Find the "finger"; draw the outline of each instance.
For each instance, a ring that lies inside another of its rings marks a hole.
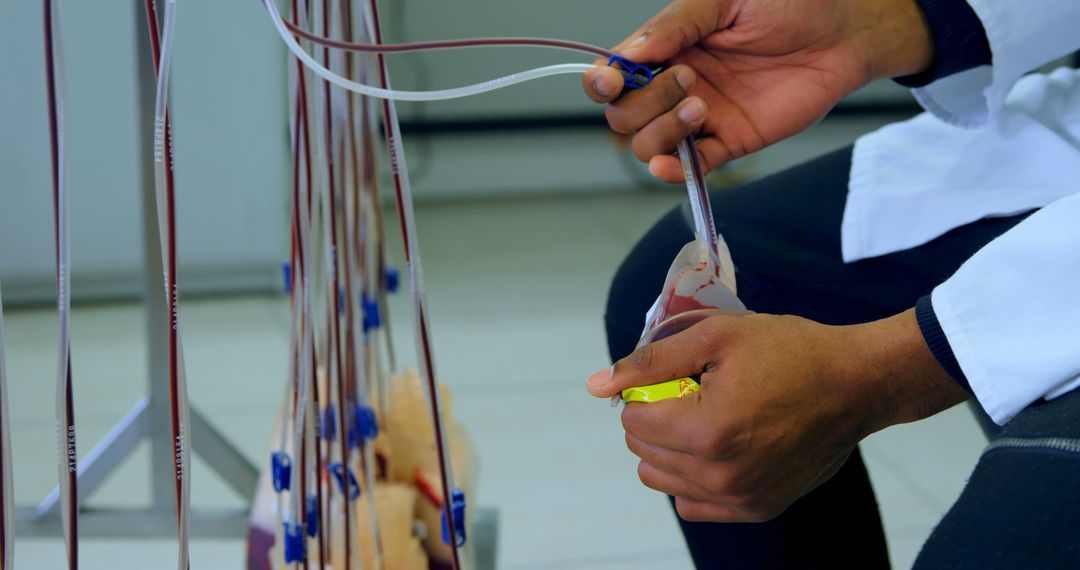
[[[627,48],[635,43],[644,41],[647,36],[647,32],[653,30],[661,19],[666,18],[668,14],[681,3],[677,0],[662,9],[640,26],[632,33],[611,49],[615,53],[623,53]]]
[[[598,103],[606,103],[614,100],[620,96],[623,90],[624,80],[622,74],[614,68],[601,64],[586,72],[583,79],[584,90],[590,99]]]
[[[649,162],[654,156],[663,155],[669,155],[680,141],[699,131],[704,122],[707,111],[704,101],[697,97],[689,97],[681,102],[672,110],[658,117],[639,131],[633,138],[631,145],[632,150],[637,158],[643,162]]]
[[[731,2],[724,0],[678,0],[650,20],[613,51],[639,63],[662,63],[689,47],[695,44],[704,37],[726,26],[725,22],[729,18]]]
[[[627,448],[643,461],[657,469],[673,476],[697,482],[699,475],[709,469],[716,469],[716,464],[708,463],[689,453],[681,451],[664,448],[651,444],[627,431],[625,438]]]
[[[690,326],[684,330],[658,341],[642,346],[610,367],[592,374],[587,380],[587,389],[592,396],[603,398],[611,397],[630,387],[645,386],[669,380],[693,376],[703,372],[718,359],[722,339],[741,315],[718,313]],[[649,406],[656,406],[664,402],[658,402]]]
[[[718,504],[709,503],[676,496],[675,501],[676,510],[681,519],[688,521],[733,522],[743,522],[748,519],[735,509]]]
[[[719,498],[693,482],[664,472],[644,461],[640,461],[638,467],[638,475],[640,480],[645,486],[657,491],[670,495],[708,503],[718,502]]]
[[[697,74],[689,66],[679,65],[666,70],[658,75],[645,87],[625,93],[622,97],[610,104],[606,110],[606,117],[611,128],[617,132],[627,134],[636,132],[659,116],[671,110],[687,97],[697,81]]]
[[[613,366],[611,377],[607,379],[614,393],[630,387],[650,385],[668,380],[697,375],[704,371],[713,357],[714,342],[712,336],[717,323],[710,318],[694,324],[684,330],[655,342],[638,347],[629,355],[617,361]]]
[[[620,420],[625,432],[650,445],[672,451],[704,456],[711,456],[712,447],[716,442],[712,441],[706,429],[708,418],[701,405],[702,394],[698,392],[677,398],[648,403],[628,403],[621,412]]]
[[[708,172],[738,157],[725,145],[718,139],[712,136],[696,140],[696,147],[703,170]],[[685,181],[684,171],[678,157],[668,155],[658,154],[649,159],[649,172],[654,176],[664,181],[672,183],[681,183]]]

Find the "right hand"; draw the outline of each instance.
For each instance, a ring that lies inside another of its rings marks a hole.
[[[605,115],[614,131],[633,135],[631,147],[638,159],[648,163],[651,174],[672,183],[684,180],[679,160],[671,154],[679,140],[692,135],[699,138],[697,146],[704,167],[708,170],[802,131],[819,121],[841,98],[872,80],[920,72],[931,64],[934,46],[924,17],[913,0],[677,0],[612,50],[638,63],[668,66],[648,87],[623,94],[623,79],[616,69],[600,66],[584,75],[584,91],[596,102],[609,104]]]

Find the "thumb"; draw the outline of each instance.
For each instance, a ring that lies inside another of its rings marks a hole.
[[[639,63],[652,64],[661,64],[720,29],[730,10],[731,0],[677,0],[647,22],[632,35],[614,48],[615,52]]]
[[[604,398],[613,396],[628,388],[639,386],[646,386],[669,380],[700,374],[705,368],[710,357],[708,334],[703,334],[699,324],[665,339],[639,347],[632,353],[616,362],[613,366],[595,373],[588,378],[586,385],[588,392],[595,397]]]

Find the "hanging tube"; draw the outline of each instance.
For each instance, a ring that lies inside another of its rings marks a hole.
[[[394,44],[355,43],[333,39],[312,33],[291,22],[285,21],[285,25],[292,33],[319,45],[351,51],[371,53],[401,53],[438,50],[483,47],[544,47],[584,53],[607,59],[614,55],[610,50],[584,43],[557,39],[526,37],[500,37],[472,38],[449,40],[440,40]]]
[[[63,529],[69,570],[78,568],[78,520],[77,455],[73,400],[70,339],[70,209],[67,182],[67,162],[65,154],[65,90],[59,15],[52,0],[43,0],[44,13],[46,76],[49,106],[49,115],[52,168],[58,317],[59,323],[59,342],[56,384],[56,409],[58,456],[58,471]]]
[[[582,74],[595,66],[589,64],[575,63],[553,65],[529,70],[465,87],[431,91],[399,91],[362,84],[348,79],[334,73],[315,60],[301,47],[285,24],[272,0],[263,1],[280,36],[294,56],[321,78],[341,88],[372,97],[408,101],[428,101],[445,100],[465,97],[496,90],[540,78],[568,74]]]
[[[385,99],[382,103],[384,115],[384,125],[396,194],[398,212],[404,244],[404,250],[413,298],[417,352],[421,376],[426,382],[429,409],[431,413],[443,493],[443,516],[447,524],[453,569],[458,570],[462,567],[452,505],[452,492],[455,487],[453,477],[446,426],[443,419],[440,393],[437,383],[424,295],[422,271],[412,198],[402,139],[394,100]],[[377,0],[371,0],[367,5],[370,11],[366,20],[369,24],[368,33],[375,43],[381,43],[381,31],[379,23]],[[382,85],[388,88],[390,84],[388,71],[382,54],[376,56],[377,67]]]
[[[176,0],[166,0],[160,38],[157,33],[157,23],[152,0],[147,0],[148,22],[152,49],[156,58],[157,89],[156,93],[153,152],[155,167],[155,191],[166,303],[170,325],[168,333],[170,411],[171,432],[173,440],[173,468],[176,499],[178,548],[177,569],[189,570],[190,498],[190,417],[178,312],[177,263],[175,209],[175,188],[172,176],[173,171],[170,124],[168,114],[168,91],[174,31]]]

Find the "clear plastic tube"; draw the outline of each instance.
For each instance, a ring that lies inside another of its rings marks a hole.
[[[520,72],[481,83],[463,87],[430,91],[400,91],[366,85],[350,80],[332,72],[314,59],[301,47],[285,24],[272,0],[262,0],[280,36],[290,51],[308,68],[325,80],[346,90],[377,98],[407,101],[428,101],[445,100],[465,97],[496,90],[529,81],[546,77],[569,74],[582,74],[595,66],[589,64],[577,63],[553,65]]]
[[[0,294],[0,570],[14,570],[14,560],[13,489],[13,467],[11,457],[11,448],[7,383],[2,294]]]
[[[308,393],[314,380],[312,376],[313,340],[313,326],[308,322],[303,328],[296,402],[294,413],[291,445],[293,458],[300,456],[305,415],[308,405]],[[283,520],[295,524],[303,507],[303,490],[298,489],[298,473],[294,470],[291,474],[290,486],[291,492],[290,508],[285,509],[282,514]],[[306,271],[302,281],[301,303],[305,314],[311,315],[311,280]],[[308,225],[304,220],[307,216],[306,200],[301,200],[302,206],[301,218],[304,226]],[[301,237],[302,247],[309,251],[306,237]],[[308,231],[308,227],[303,227],[302,233]]]
[[[421,376],[426,382],[428,403],[432,417],[443,495],[443,516],[447,523],[452,566],[456,570],[462,568],[451,503],[452,491],[455,487],[450,460],[448,438],[442,412],[442,405],[435,372],[423,283],[423,277],[411,190],[400,128],[394,99],[383,99],[384,124],[396,193],[398,212],[405,245],[405,255],[413,299],[418,363]],[[368,34],[374,43],[381,43],[377,0],[372,0],[366,4],[365,20],[368,25]],[[376,55],[376,63],[382,85],[389,90],[390,86],[389,74],[382,55]]]
[[[376,206],[367,200],[362,176],[359,144],[363,135],[357,110],[357,95],[349,92],[345,110],[346,124],[341,134],[346,138],[341,148],[344,154],[339,164],[345,164],[347,173],[343,185],[344,190],[345,282],[349,293],[346,312],[351,322],[347,340],[351,364],[353,396],[358,407],[367,408],[372,405],[369,391],[374,351],[365,336],[363,321],[363,308],[356,303],[372,290],[373,278],[370,261],[366,255],[370,230],[367,220],[371,208]],[[376,486],[376,461],[373,442],[360,435],[360,451],[356,467],[363,477],[370,501],[368,510],[373,542],[373,567],[381,569],[385,567],[378,511],[374,506],[374,493]],[[347,21],[346,15],[338,12],[342,31],[348,30],[345,35],[362,34],[361,10],[356,10]],[[360,76],[360,62],[350,54],[345,59],[345,69],[351,78]]]
[[[353,145],[360,145],[364,148],[353,147],[354,158],[361,154],[360,160],[353,160],[354,168],[363,172],[354,172],[356,181],[353,223],[356,242],[349,249],[353,256],[353,269],[362,273],[353,278],[357,285],[352,298],[356,299],[366,291],[373,292],[377,303],[385,301],[384,274],[380,256],[372,262],[370,246],[381,247],[379,218],[381,205],[372,196],[376,195],[375,173],[363,170],[374,168],[373,146],[370,142],[378,136],[369,126],[369,99],[363,98],[359,101],[359,110],[354,110],[352,97],[350,103],[350,122]],[[358,382],[358,403],[362,406],[373,406],[370,395],[372,383],[386,380],[378,377],[383,372],[378,362],[379,353],[378,340],[383,330],[381,326],[361,340],[362,335],[353,335],[358,344],[353,348],[361,358],[357,367],[365,371],[364,382]],[[375,499],[375,480],[376,462],[374,441],[363,441],[361,451],[369,505],[368,510],[374,548],[374,560],[376,568],[385,568],[383,541]],[[370,41],[363,9],[352,12],[351,32],[357,37]],[[357,77],[363,78],[370,62],[359,56],[350,70]],[[362,310],[355,315],[354,330],[363,331]],[[388,316],[384,306],[379,306],[384,326],[388,325]],[[385,394],[387,386],[380,385],[380,394]],[[365,263],[361,266],[361,251]],[[359,285],[366,276],[367,283]]]
[[[314,328],[310,318],[312,313],[311,302],[311,282],[309,264],[304,263],[300,280],[301,285],[300,300],[301,314],[306,316],[304,320],[296,390],[296,403],[292,420],[291,449],[291,457],[300,457],[308,403],[308,396],[314,382],[312,367],[314,340]],[[300,513],[304,507],[304,490],[299,488],[299,472],[293,469],[290,480],[290,498],[281,514],[284,521],[293,524],[297,523]],[[304,260],[311,260],[310,233],[310,212],[307,199],[299,199],[298,203],[300,208],[299,217],[299,238],[301,255]],[[288,444],[282,442],[283,447]]]
[[[56,383],[55,414],[57,424],[58,472],[63,528],[69,570],[78,567],[78,505],[77,482],[78,470],[72,387],[72,378],[70,344],[70,209],[67,182],[67,168],[65,134],[65,88],[59,13],[52,0],[44,0],[45,52],[51,141],[56,252],[57,300],[59,328],[58,359]]]
[[[294,271],[299,273],[299,278],[293,281],[301,285],[297,302],[301,317],[301,332],[299,364],[297,370],[295,393],[295,405],[291,422],[292,430],[289,441],[282,440],[282,447],[289,446],[292,457],[300,457],[309,394],[317,388],[313,371],[314,347],[315,343],[312,304],[312,279],[314,260],[312,255],[311,236],[312,215],[309,198],[312,193],[309,183],[306,196],[296,196],[295,201],[298,245],[299,251],[298,258],[303,261]],[[298,118],[294,135],[296,163],[300,163],[301,147],[306,158],[304,162],[307,169],[312,168],[310,140],[307,134],[309,114],[307,110],[308,102],[303,91],[298,88],[296,105]],[[293,469],[290,480],[290,498],[281,512],[282,520],[290,524],[296,524],[303,508],[304,490],[299,488],[299,473]],[[302,69],[297,77],[298,85],[304,85]],[[319,560],[324,565],[326,560]]]
[[[157,89],[155,103],[154,155],[155,167],[155,186],[160,242],[164,267],[163,273],[167,308],[171,324],[169,331],[171,422],[172,426],[174,471],[178,518],[178,570],[186,570],[190,567],[189,556],[190,512],[190,415],[178,311],[179,302],[176,269],[175,196],[170,174],[172,167],[168,119],[168,91],[175,20],[176,0],[165,0],[157,68]]]
[[[705,180],[705,174],[699,159],[693,137],[688,137],[676,145],[683,169],[695,224],[695,230],[708,246],[708,251],[710,259],[718,270],[721,266],[719,262],[718,238]]]
[[[323,222],[324,293],[328,306],[328,334],[329,360],[327,370],[328,383],[337,399],[338,411],[337,415],[339,436],[337,441],[342,466],[352,469],[348,433],[352,412],[346,392],[347,372],[344,363],[344,351],[349,349],[342,342],[339,317],[343,312],[341,294],[341,269],[338,264],[339,244],[338,239],[337,190],[344,182],[339,160],[334,160],[341,129],[335,128],[340,113],[336,113],[335,105],[342,101],[335,98],[329,84],[323,82],[321,96],[315,96],[317,130],[316,143],[319,153],[323,176],[319,183],[321,211]],[[346,492],[342,492],[342,520],[345,536],[343,558],[346,568],[351,568],[354,554],[353,515],[352,504]],[[319,17],[313,19],[323,22],[324,32],[328,31],[332,18],[325,1],[313,3]],[[331,65],[329,50],[325,54],[326,65]]]

